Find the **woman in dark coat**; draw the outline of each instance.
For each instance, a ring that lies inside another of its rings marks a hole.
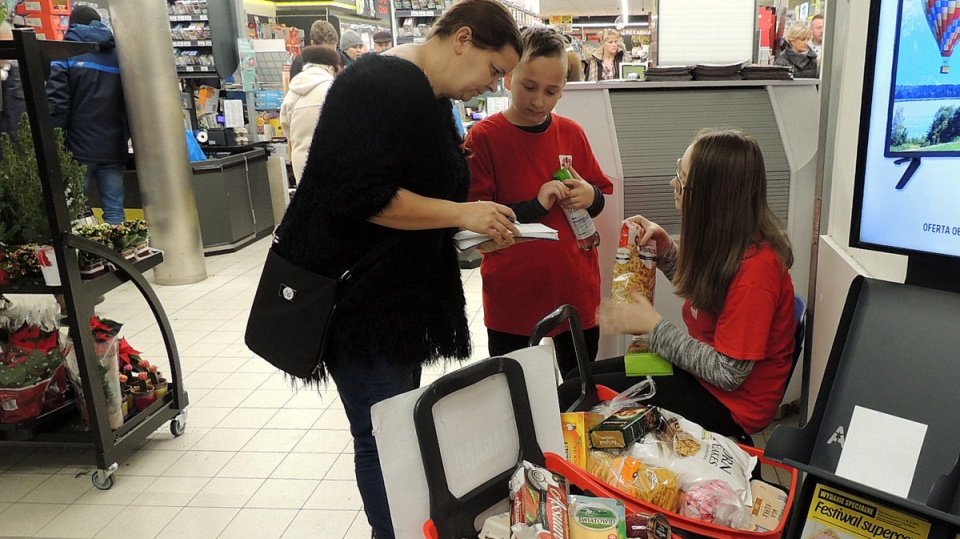
[[[296,265],[327,276],[339,276],[385,238],[400,235],[400,241],[348,283],[338,304],[337,319],[328,355],[318,369],[315,381],[334,380],[353,434],[357,480],[367,518],[379,539],[394,538],[371,420],[371,405],[419,386],[420,366],[447,358],[466,359],[471,355],[466,310],[453,234],[461,228],[485,234],[503,246],[513,244],[515,214],[508,207],[492,202],[466,202],[469,189],[469,169],[451,110],[450,99],[468,100],[497,88],[498,81],[518,63],[523,47],[512,15],[497,0],[460,0],[438,19],[425,43],[401,45],[381,54],[361,55],[330,87],[296,194],[278,229],[272,250]]]

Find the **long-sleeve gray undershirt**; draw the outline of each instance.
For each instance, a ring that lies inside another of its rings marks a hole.
[[[753,361],[738,360],[721,353],[711,346],[696,339],[667,320],[663,319],[658,322],[650,333],[650,348],[673,364],[693,374],[699,378],[725,391],[731,391],[739,387],[751,372],[753,365]],[[656,260],[658,267],[672,282],[676,269],[677,249],[676,244],[672,243],[670,250]]]

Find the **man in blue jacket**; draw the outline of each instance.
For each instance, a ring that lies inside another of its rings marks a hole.
[[[87,167],[83,185],[87,190],[91,178],[95,177],[106,223],[116,224],[124,221],[124,195],[123,176],[128,155],[128,127],[117,53],[113,33],[101,21],[99,13],[89,6],[76,6],[70,16],[65,41],[96,42],[100,47],[98,51],[52,62],[50,78],[47,83],[47,97],[54,126],[65,129],[67,148],[73,153],[76,160]]]

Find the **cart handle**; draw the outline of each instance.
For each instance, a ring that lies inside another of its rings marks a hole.
[[[577,400],[569,407],[568,412],[581,411],[589,411],[600,402],[596,386],[593,381],[580,317],[576,308],[568,304],[564,304],[541,320],[535,327],[528,343],[529,346],[537,346],[541,340],[558,327],[565,321],[569,322],[579,372],[581,380],[581,393]]]

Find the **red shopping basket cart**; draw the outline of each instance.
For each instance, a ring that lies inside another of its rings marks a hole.
[[[790,473],[790,485],[784,514],[777,528],[768,532],[736,530],[683,516],[635,498],[609,485],[555,453],[542,452],[535,436],[522,369],[514,360],[502,357],[485,360],[440,378],[420,398],[415,408],[414,419],[430,495],[430,518],[422,528],[427,539],[458,539],[477,536],[479,515],[508,498],[508,482],[514,468],[505,470],[463,496],[456,497],[449,491],[433,417],[433,406],[444,397],[493,375],[505,374],[510,393],[520,447],[517,463],[526,460],[565,476],[569,483],[592,495],[623,500],[628,513],[659,513],[665,516],[673,528],[706,537],[722,539],[779,539],[783,535],[797,489],[798,475],[796,469],[765,459],[762,450],[740,444],[745,451],[758,457],[760,463],[780,468]],[[567,321],[570,326],[582,379],[581,396],[568,411],[586,411],[602,401],[611,399],[618,394],[607,387],[594,385],[590,371],[579,316],[574,306],[564,305],[543,319],[536,327],[530,340],[531,346],[536,346],[542,338]]]

